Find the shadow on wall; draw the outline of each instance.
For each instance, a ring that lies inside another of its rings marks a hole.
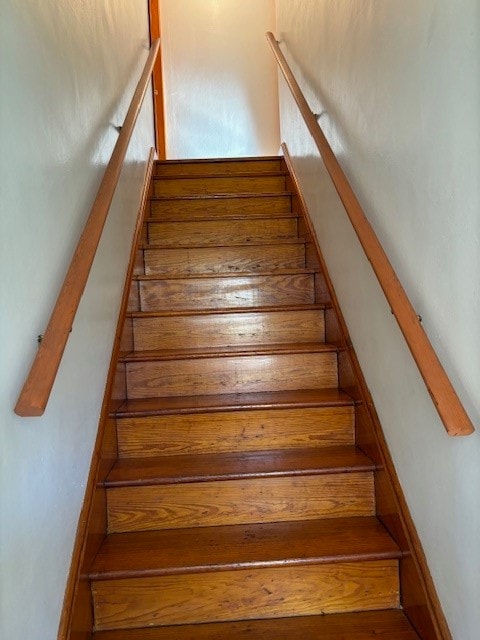
[[[41,291],[44,286],[53,304],[89,212],[105,168],[118,136],[112,125],[122,123],[147,54],[147,41],[138,41],[135,55],[112,64],[109,40],[101,39],[99,33],[88,29],[86,21],[72,21],[70,15],[76,13],[75,6],[55,6],[58,20],[52,20],[51,9],[31,11],[27,3],[19,3],[11,6],[15,22],[23,27],[21,33],[12,31],[11,37],[27,40],[35,46],[36,55],[26,57],[17,45],[11,48],[13,60],[19,77],[28,78],[13,95],[12,106],[24,115],[23,136],[39,149],[55,149],[55,153],[45,153],[43,165],[36,163],[30,168],[28,189],[22,188],[21,201],[30,200],[32,210],[49,210],[49,217],[40,223],[50,230],[49,234],[37,234],[32,227],[31,241],[35,259],[43,264],[45,257],[51,258],[53,244],[56,263],[45,275],[48,280],[31,288]],[[18,165],[27,167],[33,156],[17,141],[11,150],[11,158],[18,158]],[[106,21],[111,38],[115,37],[114,25],[119,23],[115,15],[121,8],[110,7]],[[45,327],[51,309],[39,304],[43,309],[38,327]],[[39,278],[42,271],[32,265],[32,277]],[[52,204],[52,193],[55,198],[56,206]],[[120,86],[124,92],[119,99]],[[32,341],[32,352],[37,348]],[[92,73],[92,68],[98,69],[98,73]],[[143,163],[145,158],[136,158]]]

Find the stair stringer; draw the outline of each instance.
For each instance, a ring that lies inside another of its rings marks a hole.
[[[130,301],[131,281],[139,260],[143,259],[138,248],[141,242],[144,229],[144,221],[152,192],[152,177],[154,166],[155,150],[151,149],[146,165],[137,219],[133,235],[123,294],[120,307],[97,433],[89,469],[84,498],[77,527],[57,636],[57,640],[90,640],[93,629],[93,614],[90,582],[88,576],[88,570],[103,541],[107,534],[107,516],[105,480],[118,456],[115,410],[126,398],[125,365],[120,359],[121,352],[130,350],[133,337],[131,320],[126,317]]]
[[[287,186],[292,192],[292,208],[299,213],[299,223],[304,225],[304,233],[313,241],[307,255],[310,262],[309,267],[319,267],[322,275],[317,279],[317,297],[330,304],[326,310],[325,324],[327,342],[341,344],[338,358],[339,388],[347,392],[355,401],[356,445],[374,461],[377,467],[375,475],[375,493],[378,517],[402,551],[400,563],[400,580],[403,610],[422,640],[452,640],[417,531],[407,505],[385,438],[381,424],[348,331],[316,234],[287,146],[284,142],[282,148],[288,173]]]

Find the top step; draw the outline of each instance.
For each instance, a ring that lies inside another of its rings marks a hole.
[[[177,160],[157,161],[155,164],[155,171],[154,175],[159,176],[208,174],[232,174],[250,172],[260,173],[267,172],[276,172],[282,170],[282,158],[278,156],[266,156],[268,157],[250,158],[236,158],[214,159],[188,160]]]

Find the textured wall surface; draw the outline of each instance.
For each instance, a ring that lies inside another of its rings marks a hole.
[[[318,234],[358,354],[370,388],[453,635],[456,640],[477,640],[480,626],[480,542],[480,298],[480,194],[477,181],[480,173],[480,141],[478,125],[480,112],[479,2],[466,0],[460,6],[447,0],[381,0],[277,0],[277,35],[314,112],[322,113],[321,123],[364,208],[405,287],[453,383],[479,431],[465,440],[447,437],[387,305],[289,94],[281,84],[281,138],[287,142],[303,185]]]
[[[229,157],[277,154],[279,145],[278,102],[276,71],[263,34],[275,26],[274,0],[161,0],[162,49],[165,91],[167,158]]]
[[[151,103],[148,94],[128,155],[110,217],[73,328],[47,410],[42,418],[21,419],[12,410],[37,348],[36,335],[42,334],[117,135],[111,124],[121,124],[148,53],[147,0],[84,0],[75,3],[70,0],[3,0],[0,12],[0,125],[1,129],[0,164],[0,337],[1,514],[0,519],[1,549],[0,637],[11,640],[53,640],[56,635],[74,537],[97,426],[146,158],[153,141]]]

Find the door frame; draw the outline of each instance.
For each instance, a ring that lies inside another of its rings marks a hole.
[[[165,119],[162,56],[161,46],[152,75],[153,104],[155,137],[157,154],[158,159],[162,160],[166,158]],[[150,42],[161,37],[160,14],[160,0],[148,0],[149,27],[150,35]]]

